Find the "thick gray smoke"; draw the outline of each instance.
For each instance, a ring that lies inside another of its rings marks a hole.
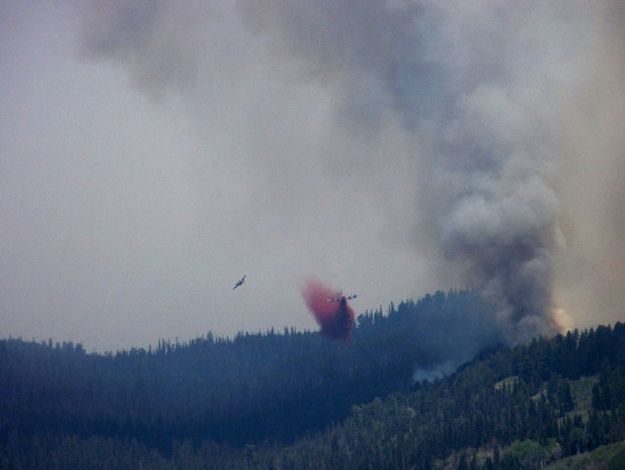
[[[326,129],[316,130],[329,156],[316,155],[322,172],[348,174],[346,184],[354,189],[375,186],[376,177],[395,165],[415,171],[408,180],[400,179],[390,191],[406,194],[415,204],[408,214],[414,249],[431,260],[431,276],[445,287],[451,284],[476,290],[494,305],[509,342],[523,341],[535,335],[552,333],[564,327],[557,308],[564,305],[579,321],[589,314],[573,310],[596,308],[595,296],[613,308],[623,308],[624,262],[623,250],[624,142],[622,124],[625,116],[623,2],[552,1],[488,2],[483,1],[263,0],[209,2],[183,6],[177,1],[98,3],[85,29],[84,48],[87,56],[112,59],[125,66],[136,84],[157,97],[172,91],[188,103],[197,117],[228,110],[225,97],[241,99],[259,76],[286,85],[287,92],[301,86],[318,87],[331,96],[331,123]],[[260,167],[311,165],[295,156],[278,161],[269,146]],[[385,206],[389,192],[372,189],[376,203]],[[570,300],[579,285],[589,291],[576,305]],[[601,270],[608,283],[598,280],[596,263],[603,262]],[[389,221],[402,220],[390,208]],[[298,107],[310,102],[293,100]]]

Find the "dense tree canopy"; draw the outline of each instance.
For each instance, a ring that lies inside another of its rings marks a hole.
[[[287,330],[282,332],[242,333],[231,339],[215,338],[211,333],[186,343],[160,341],[156,347],[103,354],[87,353],[82,345],[41,343],[10,339],[0,341],[0,467],[45,468],[55,458],[59,467],[104,466],[123,469],[141,464],[151,468],[428,468],[441,462],[461,468],[527,468],[625,438],[625,324],[536,339],[529,345],[503,348],[497,328],[489,323],[489,309],[469,292],[449,292],[389,306],[388,312],[376,311],[360,315],[350,343],[328,341],[316,333]],[[476,359],[445,378],[437,377],[476,355]]]

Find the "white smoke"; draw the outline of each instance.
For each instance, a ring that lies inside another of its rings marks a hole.
[[[375,185],[378,174],[387,182],[402,173],[388,191],[372,190],[367,204],[387,205],[389,192],[402,193],[416,205],[407,216],[414,231],[414,249],[433,260],[433,277],[477,290],[495,305],[512,343],[559,330],[562,325],[554,315],[557,294],[560,302],[577,284],[596,293],[612,308],[623,308],[624,252],[623,182],[625,97],[622,23],[625,7],[622,2],[552,1],[491,2],[487,1],[350,1],[258,0],[185,4],[164,0],[157,2],[99,2],[85,24],[84,47],[87,56],[114,60],[124,66],[135,83],[156,97],[174,92],[217,133],[232,123],[246,123],[245,116],[232,116],[230,105],[249,111],[257,105],[289,131],[289,100],[280,100],[280,86],[300,109],[311,104],[311,115],[318,111],[319,103],[297,91],[320,89],[333,100],[321,102],[331,123],[310,128],[322,143],[312,157],[319,160],[275,156],[284,136],[273,135],[274,127],[263,127],[262,114],[251,114],[242,135],[264,149],[261,161],[246,162],[266,173],[269,189],[281,184],[271,178],[272,167],[289,168],[289,176],[306,186],[310,172],[350,174],[346,179],[355,200]],[[264,77],[259,89],[267,99],[254,92],[259,74]],[[583,307],[596,306],[589,293]],[[600,290],[602,276],[610,279],[608,286]],[[311,196],[324,185],[312,183]],[[390,210],[391,222],[402,216]],[[584,259],[587,264],[571,263],[570,259]],[[596,261],[605,262],[598,275]],[[582,172],[593,169],[595,179]],[[267,131],[256,135],[255,125]],[[415,171],[407,180],[404,170]],[[296,126],[307,126],[305,118]]]

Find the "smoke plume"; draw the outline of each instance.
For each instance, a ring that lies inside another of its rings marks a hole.
[[[300,253],[310,250],[308,228],[327,226],[317,239],[338,241],[334,253],[357,248],[368,231],[392,241],[397,249],[408,245],[425,260],[421,285],[468,287],[480,293],[494,308],[510,344],[562,329],[559,306],[565,306],[582,322],[587,314],[565,299],[579,285],[589,290],[577,304],[612,320],[625,302],[622,286],[625,279],[622,198],[625,193],[623,180],[625,100],[623,2],[551,1],[498,2],[371,0],[240,0],[234,9],[229,1],[194,4],[194,8],[178,8],[178,2],[100,2],[85,32],[86,55],[120,62],[137,85],[156,97],[172,92],[184,98],[201,123],[216,135],[246,128],[229,140],[250,143],[235,163],[250,170],[277,214],[275,226],[283,227]],[[324,202],[326,209],[349,200],[348,208],[367,212],[373,229],[350,230],[349,237],[336,222],[314,223],[297,214],[313,213],[307,202],[330,194],[338,188],[343,192]],[[324,302],[329,292],[319,284],[309,283],[303,293],[325,335],[345,337],[345,327],[334,323],[335,307]],[[288,198],[275,196],[285,182],[293,182]],[[384,261],[383,255],[369,270],[373,274]],[[612,310],[597,309],[596,297]],[[294,122],[308,130],[302,134],[290,124]]]
[[[417,212],[421,228],[428,232],[431,251],[444,260],[439,266],[442,278],[452,279],[478,292],[497,308],[497,320],[507,327],[508,342],[525,341],[538,334],[551,334],[562,329],[562,312],[554,301],[555,261],[567,245],[561,219],[563,201],[557,192],[558,166],[568,162],[561,146],[563,138],[577,141],[576,130],[559,111],[576,107],[571,98],[595,93],[586,80],[613,81],[592,72],[594,50],[610,51],[609,38],[597,34],[597,24],[613,25],[608,15],[623,12],[616,1],[599,7],[583,2],[520,2],[496,5],[480,2],[321,2],[312,7],[286,8],[286,2],[279,1],[245,3],[246,19],[260,35],[268,36],[279,53],[306,59],[314,76],[344,92],[342,105],[354,120],[361,119],[366,127],[381,125],[385,109],[393,109],[407,132],[415,137],[414,156],[421,161]],[[615,94],[623,105],[622,79]],[[607,163],[617,157],[605,154]]]
[[[326,286],[316,279],[308,279],[300,290],[308,308],[313,315],[320,328],[320,333],[325,336],[331,339],[341,339],[347,341],[354,325],[354,313],[351,307],[347,304],[346,300],[341,299],[337,291]]]

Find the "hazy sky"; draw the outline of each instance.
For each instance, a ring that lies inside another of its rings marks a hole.
[[[211,330],[219,334],[287,327],[315,328],[298,288],[310,274],[359,297],[353,306],[359,312],[437,289],[470,286],[489,296],[513,326],[541,332],[552,329],[552,309],[563,306],[578,327],[625,318],[625,128],[624,10],[622,2],[358,1],[267,0],[196,2],[161,1],[55,2],[0,1],[0,335],[79,341],[98,350],[147,345],[161,337],[187,339]],[[246,284],[233,292],[232,284],[246,272]]]

